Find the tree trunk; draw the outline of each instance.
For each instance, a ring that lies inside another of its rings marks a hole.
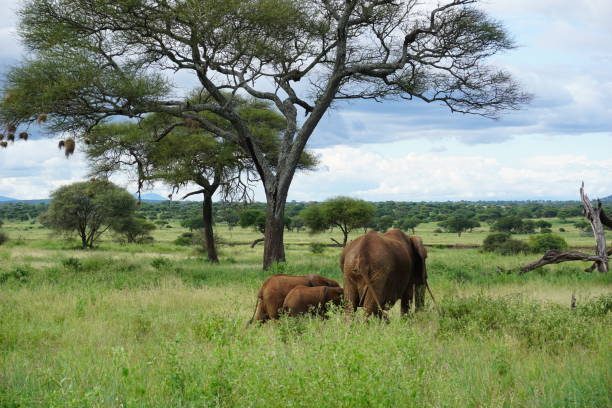
[[[264,249],[263,268],[268,269],[274,262],[285,262],[284,239],[284,212],[287,193],[279,194],[266,194],[267,198],[267,207],[266,222],[264,236]]]
[[[204,240],[204,245],[206,249],[207,253],[208,260],[212,263],[219,263],[214,237],[213,224],[213,213],[212,194],[208,194],[207,192],[203,192],[204,197],[202,211],[204,228],[203,226]]]
[[[82,249],[86,249],[88,244],[87,236],[85,232],[81,231],[80,234],[82,242]]]

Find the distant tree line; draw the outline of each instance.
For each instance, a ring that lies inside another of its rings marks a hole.
[[[312,202],[288,202],[283,223],[288,231],[301,231],[305,228],[314,231],[337,228],[344,232],[359,228],[385,231],[390,228],[398,228],[414,234],[421,224],[434,222],[438,224],[440,231],[460,234],[485,225],[492,231],[519,234],[542,232],[550,232],[552,225],[547,219],[557,218],[587,232],[590,226],[583,220],[569,220],[583,215],[580,203],[571,201],[547,202],[402,202],[395,201],[370,202],[363,206],[362,201],[344,198],[335,208],[331,200],[322,203]],[[158,202],[142,202],[135,212],[138,218],[145,219],[162,229],[172,221],[177,221],[185,228],[192,230],[201,230],[203,225],[201,202],[167,200]],[[265,203],[214,202],[212,211],[214,222],[227,224],[230,229],[238,226],[251,227],[263,233]],[[0,204],[0,220],[11,221],[25,221],[36,220],[49,208],[49,203],[10,202]],[[604,207],[607,213],[612,213],[612,205],[608,203]],[[359,208],[348,211],[347,203],[351,203]],[[346,218],[333,220],[330,215]],[[347,209],[348,213],[343,215],[342,208]]]

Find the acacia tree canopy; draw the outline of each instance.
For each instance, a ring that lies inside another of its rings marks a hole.
[[[182,199],[197,194],[203,194],[202,218],[204,238],[203,242],[210,262],[218,263],[218,258],[213,229],[213,196],[218,192],[224,200],[248,201],[251,197],[251,188],[257,177],[252,161],[235,142],[218,137],[201,128],[197,121],[185,120],[185,127],[172,128],[160,141],[155,138],[159,131],[173,122],[168,115],[155,113],[148,116],[138,123],[131,122],[113,123],[99,125],[91,129],[87,153],[92,165],[94,174],[106,176],[117,171],[129,171],[138,181],[139,193],[145,182],[161,181],[173,188],[173,194],[195,185],[199,188],[184,195]],[[241,112],[245,112],[247,123],[263,146],[266,157],[273,157],[279,154],[279,132],[283,128],[284,118],[264,103],[237,99]],[[309,169],[317,165],[317,159],[309,151],[303,151],[298,165],[299,169]],[[205,113],[200,113],[218,125],[231,131],[231,127],[220,117]],[[195,91],[188,100],[192,103],[203,95]]]
[[[92,248],[97,239],[110,228],[121,230],[127,219],[133,217],[136,209],[136,200],[124,189],[119,187],[108,181],[102,180],[94,180],[96,181],[80,182],[58,188],[51,195],[52,200],[48,210],[41,215],[41,222],[44,226],[58,231],[73,232],[77,233],[81,240],[83,248]]]
[[[305,146],[324,114],[334,102],[345,99],[416,99],[443,104],[452,111],[495,117],[507,109],[516,109],[530,100],[508,73],[486,64],[489,57],[514,46],[503,26],[476,7],[478,0],[449,0],[432,6],[413,0],[195,0],[26,0],[20,11],[20,35],[31,56],[8,73],[2,91],[4,97],[0,107],[0,121],[13,125],[28,125],[44,114],[50,131],[86,132],[112,116],[142,117],[152,112],[165,113],[176,119],[168,128],[180,126],[189,118],[216,135],[235,142],[250,156],[262,182],[268,203],[264,267],[284,259],[283,216],[288,190]],[[268,158],[256,133],[247,124],[247,114],[239,110],[233,98],[241,94],[272,104],[285,120],[278,155]],[[191,72],[207,93],[195,104],[178,97],[166,72]],[[227,120],[233,131],[228,131],[200,113],[208,112]]]
[[[375,206],[362,200],[354,199],[347,197],[337,197],[320,204],[315,204],[305,208],[300,215],[304,222],[305,226],[309,228],[311,232],[321,232],[335,226],[339,228],[343,234],[343,241],[342,246],[346,246],[349,234],[352,230],[366,226],[371,221],[375,211]]]

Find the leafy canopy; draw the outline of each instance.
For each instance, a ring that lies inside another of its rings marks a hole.
[[[80,182],[58,188],[51,195],[52,200],[48,210],[41,217],[41,223],[45,226],[54,230],[77,234],[81,238],[83,247],[93,247],[95,241],[110,228],[119,227],[128,219],[134,215],[136,208],[136,200],[124,189],[119,187],[108,181],[102,180],[95,180],[86,182]]]

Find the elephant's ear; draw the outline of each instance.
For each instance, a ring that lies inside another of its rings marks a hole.
[[[416,236],[409,236],[409,238],[414,248],[420,256],[424,263],[425,259],[426,261],[427,255],[427,250],[423,244],[423,243],[420,237]]]

